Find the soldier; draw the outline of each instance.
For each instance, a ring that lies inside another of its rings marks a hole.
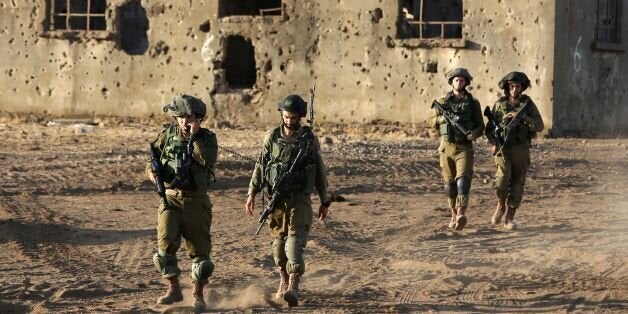
[[[492,145],[492,150],[497,168],[495,186],[498,200],[496,210],[490,222],[495,225],[500,223],[505,212],[504,227],[508,229],[515,229],[514,219],[515,213],[521,202],[523,194],[526,176],[530,163],[530,156],[529,149],[533,136],[544,129],[544,124],[541,116],[536,106],[529,96],[522,94],[530,85],[530,81],[524,72],[510,72],[497,84],[504,91],[504,96],[498,99],[492,109],[492,117],[499,125],[502,131],[499,136],[503,142],[502,146],[498,147],[497,140],[492,128],[487,128],[486,133],[488,139]]]
[[[441,138],[438,150],[440,154],[440,165],[444,182],[444,189],[448,197],[448,201],[451,212],[451,217],[448,227],[457,230],[462,230],[468,221],[465,215],[469,200],[469,194],[473,172],[473,163],[474,159],[473,140],[482,135],[484,128],[484,124],[479,101],[470,94],[466,89],[473,79],[466,68],[457,68],[447,73],[448,82],[454,89],[433,103],[430,118],[430,127],[439,131]],[[447,114],[450,119],[445,118]]]
[[[306,155],[303,163],[296,165],[294,177],[291,181],[291,196],[280,203],[269,216],[269,225],[272,238],[273,236],[272,252],[276,267],[280,275],[280,284],[275,298],[282,298],[291,306],[298,306],[298,286],[305,269],[303,254],[312,221],[313,211],[310,195],[316,188],[321,202],[317,218],[322,221],[327,215],[331,201],[327,190],[328,182],[318,140],[309,126],[301,126],[301,120],[307,113],[307,104],[300,96],[290,95],[278,104],[278,109],[281,114],[281,124],[267,132],[264,139],[262,153],[255,167],[250,183],[245,208],[247,215],[253,215],[256,194],[266,188],[273,192],[275,180],[289,169],[301,148]]]
[[[161,203],[158,210],[158,223],[157,230],[158,252],[154,254],[153,261],[163,278],[169,281],[168,292],[156,301],[160,304],[170,304],[183,300],[179,280],[181,271],[178,267],[176,254],[181,244],[181,236],[185,239],[186,250],[192,260],[191,277],[194,285],[193,294],[195,310],[202,310],[206,307],[203,295],[203,288],[215,268],[210,258],[211,244],[210,230],[212,219],[212,204],[207,194],[208,187],[213,174],[213,170],[217,157],[217,139],[214,133],[200,125],[206,114],[206,105],[198,98],[183,94],[175,97],[172,103],[162,109],[175,119],[175,122],[162,131],[154,142],[154,146],[159,150],[163,167],[159,175],[165,182],[167,204]],[[148,164],[146,170],[147,175],[155,183],[155,178]]]

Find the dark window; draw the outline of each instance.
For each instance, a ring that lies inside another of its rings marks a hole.
[[[48,0],[49,12],[49,30],[73,30],[96,31],[101,31],[106,30],[106,19],[105,15],[106,7],[106,0]]]
[[[146,11],[142,6],[140,0],[130,0],[118,8],[117,13],[119,24],[119,29],[120,35],[119,39],[120,47],[126,52],[131,55],[142,55],[147,51],[149,44],[147,35],[147,31],[149,28],[149,21],[147,17]]]
[[[620,24],[621,0],[598,0],[597,7],[595,42],[614,44],[620,44]]]
[[[226,73],[225,78],[230,88],[234,88],[239,89],[252,87],[256,81],[256,68],[254,48],[250,40],[247,40],[241,36],[236,35],[234,36],[228,36],[226,42],[226,51],[225,58],[223,61],[223,66]]]
[[[438,38],[448,39],[453,38],[457,39],[462,38],[462,24],[463,17],[462,0],[399,0],[399,17],[397,23],[397,38],[419,38],[423,39]]]
[[[282,0],[219,0],[218,17],[222,17],[238,15],[248,15],[252,16],[257,15],[282,15]]]

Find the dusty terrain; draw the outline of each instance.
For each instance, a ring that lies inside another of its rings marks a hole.
[[[293,312],[412,312],[419,311],[510,312],[627,312],[628,304],[628,139],[537,139],[532,149],[533,166],[528,177],[525,201],[517,216],[519,230],[509,231],[488,224],[494,205],[492,182],[494,167],[484,139],[478,140],[468,228],[458,233],[446,229],[449,214],[445,207],[435,149],[437,141],[397,127],[372,125],[358,129],[326,127],[317,129],[323,140],[331,190],[347,200],[333,204],[328,221],[314,225],[306,251],[307,270],[302,283],[302,305]],[[150,259],[155,249],[156,195],[142,173],[148,144],[160,128],[156,123],[103,123],[93,128],[16,122],[9,119],[0,122],[0,312],[190,312],[189,262],[183,248],[180,254],[186,300],[174,307],[158,306],[154,301],[165,289]],[[253,164],[221,151],[217,168],[217,180],[210,194],[214,203],[213,258],[217,266],[206,296],[210,312],[249,312],[288,311],[287,306],[272,299],[277,279],[270,254],[270,239],[266,232],[255,238],[256,219],[245,217],[243,208],[247,184]],[[263,130],[217,129],[219,144],[251,157],[258,151]]]

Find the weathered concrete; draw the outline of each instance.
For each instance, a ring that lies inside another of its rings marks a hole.
[[[624,132],[628,129],[628,86],[626,82],[628,70],[628,60],[626,56],[625,45],[598,45],[595,41],[596,6],[598,1],[580,1],[576,7],[571,0],[559,0],[556,10],[557,27],[556,31],[555,70],[556,75],[555,80],[554,119],[555,131],[559,134],[569,131]],[[628,17],[628,5],[623,4],[619,17]],[[619,37],[625,40],[628,36],[625,25],[622,26],[624,30]]]
[[[615,89],[588,79],[603,76],[617,85],[622,72],[613,65],[625,65],[623,54],[591,52],[589,45],[581,45],[593,58],[578,86],[567,82],[579,77],[564,74],[572,55],[567,45],[579,39],[555,26],[555,19],[591,33],[593,25],[576,22],[575,8],[564,14],[564,7],[575,7],[566,0],[553,1],[523,0],[514,5],[504,0],[463,1],[463,39],[436,40],[396,39],[398,17],[401,13],[398,1],[356,0],[283,1],[284,15],[268,16],[219,16],[219,1],[193,0],[182,2],[140,1],[146,16],[145,40],[141,34],[128,35],[128,28],[141,27],[142,19],[132,19],[129,27],[129,15],[141,15],[134,1],[107,1],[107,33],[101,39],[65,34],[49,34],[44,31],[46,9],[41,0],[20,1],[0,0],[0,40],[3,44],[0,62],[0,106],[7,111],[45,111],[57,114],[82,114],[143,115],[160,112],[160,107],[180,91],[197,95],[210,105],[209,115],[217,120],[270,123],[277,119],[276,103],[288,94],[296,93],[306,97],[311,84],[317,84],[317,121],[364,123],[379,119],[420,124],[427,120],[429,103],[449,90],[444,74],[454,67],[467,67],[475,78],[470,91],[486,106],[491,106],[501,93],[496,83],[507,73],[514,70],[527,72],[533,87],[527,91],[539,107],[549,127],[556,126],[563,130],[575,129],[573,115],[565,115],[565,106],[571,107],[575,99],[583,104],[606,94],[605,106],[622,109],[620,97],[627,92],[625,87]],[[612,127],[622,127],[621,121],[597,117],[601,111],[589,110],[577,120],[578,125],[596,126],[600,120]],[[225,68],[232,66],[239,69],[254,62],[254,75],[232,84]],[[248,60],[244,53],[246,41],[252,46],[254,53]],[[585,15],[595,11],[579,3]],[[227,42],[237,45],[237,50],[229,50]],[[250,86],[245,83],[252,79],[256,82]]]

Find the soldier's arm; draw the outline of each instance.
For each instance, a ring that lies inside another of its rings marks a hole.
[[[192,156],[198,163],[204,167],[213,169],[217,159],[218,149],[217,139],[215,133],[211,132],[206,129],[201,129],[197,137],[192,143],[193,149]]]
[[[315,137],[314,145],[315,153],[314,151],[316,167],[315,186],[319,196],[321,204],[325,204],[329,202],[331,198],[328,192],[328,186],[327,173],[320,149],[320,145],[317,137]]]
[[[477,99],[474,99],[472,113],[472,118],[475,126],[473,130],[472,131],[473,139],[478,138],[483,134],[485,126],[482,113],[481,105]]]
[[[540,113],[537,107],[531,99],[528,101],[530,101],[529,108],[526,116],[524,120],[524,123],[529,126],[530,131],[535,132],[539,132],[543,131],[544,127],[544,123]]]
[[[155,146],[159,152],[159,155],[161,155],[163,151],[163,147],[165,143],[165,137],[166,133],[164,129],[158,136],[156,140],[153,142]],[[151,158],[149,155],[149,159],[146,163],[145,168],[145,174],[149,179],[152,178],[152,168],[150,158]]]
[[[268,132],[265,137],[261,153],[255,165],[249,185],[247,195],[254,196],[258,193],[263,189],[262,182],[263,177],[262,168],[263,166],[262,161],[263,158],[266,163],[270,157],[271,142],[272,132]]]

